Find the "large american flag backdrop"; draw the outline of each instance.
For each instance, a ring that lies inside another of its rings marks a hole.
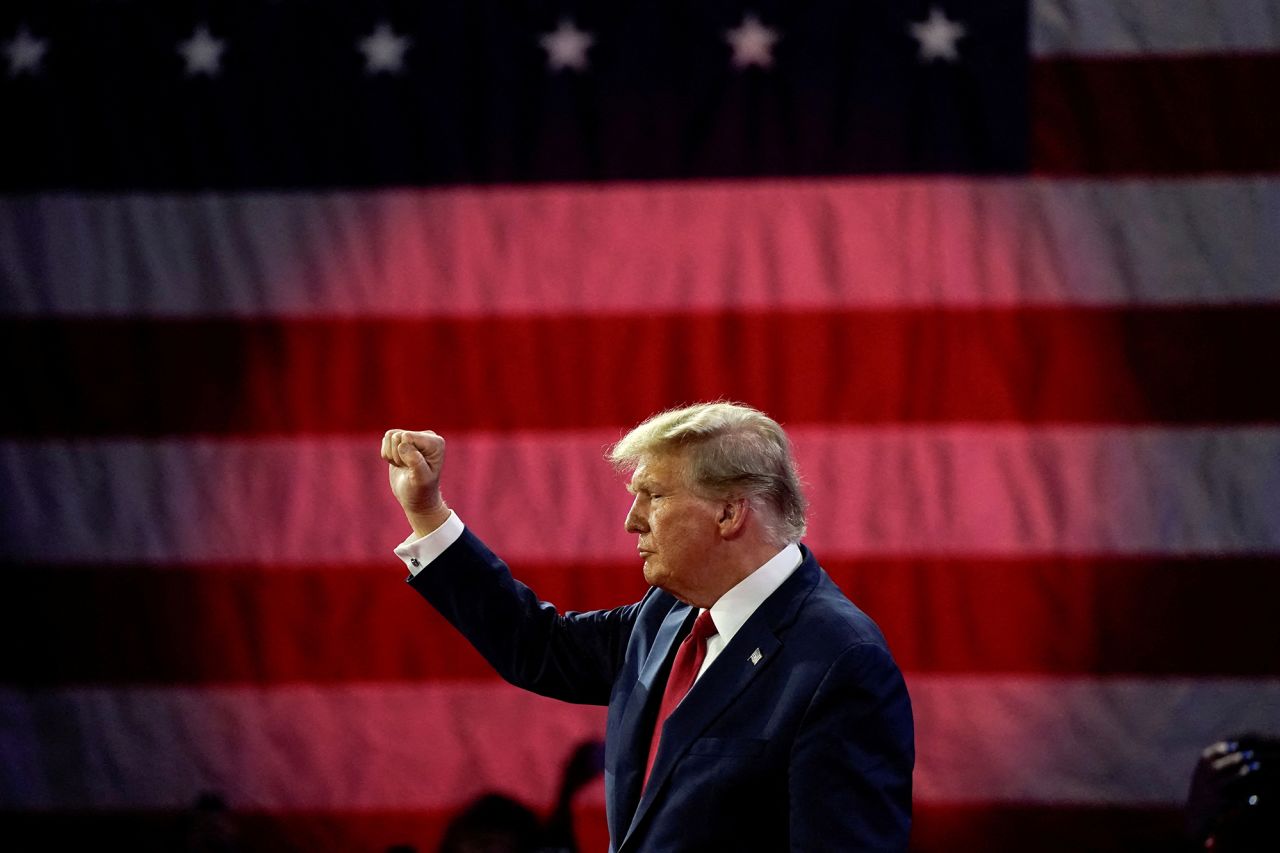
[[[41,836],[40,849],[125,843],[156,850],[202,791],[226,798],[246,849],[379,850],[399,841],[430,849],[449,815],[484,790],[500,790],[547,809],[570,744],[602,733],[603,711],[542,700],[505,685],[408,587],[391,549],[407,532],[376,453],[386,427],[433,428],[451,441],[446,497],[538,592],[566,609],[616,606],[643,593],[640,567],[621,524],[629,499],[601,452],[626,426],[675,403],[726,397],[763,407],[791,430],[813,507],[808,542],[840,585],[881,623],[907,676],[917,717],[916,850],[1167,850],[1199,748],[1229,733],[1280,727],[1280,385],[1280,3],[1275,0],[874,0],[806,2],[90,2],[8,3],[0,10],[3,183],[0,205],[0,471],[3,577],[0,617],[0,826],[6,839]],[[579,796],[580,834],[599,850],[604,800],[596,787]]]

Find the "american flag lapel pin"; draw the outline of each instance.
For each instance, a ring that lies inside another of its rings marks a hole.
[[[756,648],[750,655],[749,658],[750,662],[754,665],[759,663],[763,656],[760,649]]]

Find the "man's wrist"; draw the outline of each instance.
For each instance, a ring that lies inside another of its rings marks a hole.
[[[412,512],[406,509],[405,515],[415,535],[419,537],[424,537],[432,533],[449,519],[451,512],[442,499],[434,508],[421,512]]]

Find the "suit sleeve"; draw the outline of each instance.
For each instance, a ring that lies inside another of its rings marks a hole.
[[[455,626],[504,679],[515,685],[549,697],[577,703],[606,705],[622,661],[640,603],[603,611],[561,613],[512,576],[506,565],[468,530],[436,559],[408,580],[409,584]]]
[[[792,851],[840,850],[845,851],[906,851],[911,821],[911,777],[914,760],[913,720],[903,676],[885,648],[873,643],[859,643],[846,650],[831,666],[812,699],[793,748],[789,771],[790,830]]]

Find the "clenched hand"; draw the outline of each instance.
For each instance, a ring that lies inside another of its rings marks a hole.
[[[449,510],[441,497],[440,482],[445,453],[445,440],[434,432],[393,429],[385,433],[382,441],[381,456],[389,465],[389,478],[392,491],[402,507],[415,533],[422,537],[433,531],[449,517]]]

